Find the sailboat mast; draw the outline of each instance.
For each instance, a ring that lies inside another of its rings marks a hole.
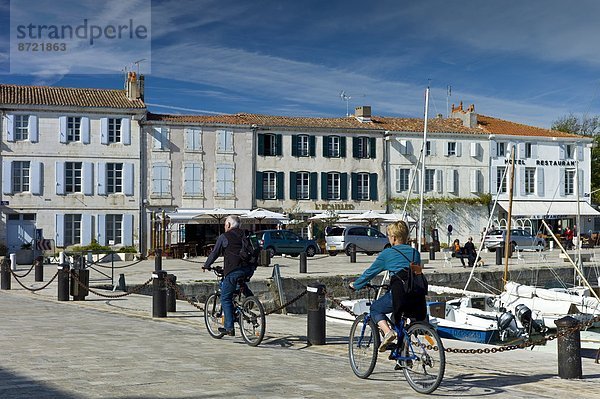
[[[505,261],[505,266],[503,279],[503,283],[506,284],[508,277],[508,261],[511,249],[510,247],[511,243],[510,238],[511,227],[512,211],[513,195],[514,181],[515,155],[516,149],[513,145],[511,153],[511,158],[510,167],[511,169],[509,183],[510,181],[509,192],[509,203],[508,212],[506,233],[505,242],[505,255],[504,253]]]
[[[577,248],[576,246],[577,254],[577,267],[582,273],[583,271],[581,255],[581,238],[580,233],[581,229],[580,212],[580,202],[579,181],[580,177],[579,173],[578,160],[576,160],[575,163],[576,168],[575,171],[575,193],[577,201],[577,215],[576,219],[577,233]],[[575,274],[574,279],[574,284],[577,285],[577,274]]]
[[[421,252],[422,241],[423,235],[423,216],[424,194],[425,172],[425,165],[427,142],[428,111],[429,97],[430,88],[428,86],[425,93],[425,100],[424,123],[424,129],[423,138],[422,153],[420,195],[419,218],[418,243],[418,251]]]

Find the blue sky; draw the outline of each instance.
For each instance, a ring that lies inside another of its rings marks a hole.
[[[582,115],[600,115],[600,25],[596,22],[600,11],[600,1],[582,0],[573,3],[552,0],[458,2],[438,1],[292,1],[170,0],[152,2],[152,44],[151,63],[141,63],[141,72],[146,73],[146,100],[151,111],[167,113],[231,113],[242,112],[299,116],[344,116],[347,104],[339,97],[343,89],[350,97],[350,108],[360,105],[371,105],[375,115],[423,117],[423,91],[430,81],[432,93],[430,115],[446,114],[446,87],[452,85],[451,103],[475,104],[478,113],[547,128],[559,117],[571,113]],[[9,73],[10,8],[8,0],[0,0],[0,82],[81,87],[122,88],[122,75],[118,69],[100,74],[75,74],[66,67],[32,75]],[[92,62],[111,58],[110,48],[102,47],[90,56]],[[55,0],[55,7],[67,15],[71,10],[67,1]]]

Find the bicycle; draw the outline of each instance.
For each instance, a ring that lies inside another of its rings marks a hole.
[[[442,341],[433,327],[428,322],[412,322],[407,326],[407,318],[403,317],[397,322],[391,324],[397,335],[397,343],[388,345],[386,351],[390,350],[389,359],[396,361],[395,370],[402,370],[408,383],[415,391],[425,394],[433,392],[441,383],[445,370],[445,353]],[[349,357],[351,368],[356,376],[364,379],[369,377],[375,368],[381,340],[379,328],[368,313],[364,313],[356,318],[350,330],[349,343]],[[388,285],[374,285],[368,284],[368,300],[371,301],[371,292],[381,288],[389,289]]]
[[[242,301],[242,297],[247,278],[242,278],[238,280],[237,287],[233,295],[234,313],[235,321],[239,324],[242,337],[247,344],[251,346],[257,346],[262,342],[265,332],[265,312],[262,303],[254,296],[245,297]],[[204,318],[207,329],[210,335],[216,339],[220,339],[226,334],[219,331],[219,327],[224,327],[224,314],[222,310],[220,298],[221,294],[221,286],[224,276],[222,267],[217,266],[212,268],[217,278],[218,282],[216,290],[206,300],[204,308]]]

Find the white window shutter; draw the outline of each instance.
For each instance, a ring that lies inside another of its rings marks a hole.
[[[107,117],[103,117],[102,119],[101,117],[101,144],[106,145],[108,144],[108,119]]]
[[[90,118],[88,117],[81,117],[81,123],[80,127],[81,131],[81,140],[83,144],[90,144]]]
[[[184,195],[190,195],[194,194],[194,165],[190,163],[191,164],[185,164],[184,167]]]
[[[457,171],[455,170],[449,170],[447,174],[447,192],[454,193],[456,192],[455,183],[455,175]]]
[[[396,168],[395,171],[395,185],[396,183],[395,190],[396,192],[400,192],[401,183],[400,174],[400,168]]]
[[[41,162],[37,161],[31,161],[30,174],[30,192],[34,195],[42,195],[43,186],[42,188],[43,181],[43,166]]]
[[[60,116],[59,119],[59,137],[60,143],[66,143],[67,141],[67,117],[65,116]]]
[[[159,127],[155,127],[157,128],[153,128],[153,135],[152,133],[153,141],[153,149],[162,149],[161,144],[162,146],[162,142],[161,138],[162,134],[162,129]]]
[[[12,142],[14,141],[14,115],[6,115],[6,121],[7,131],[6,129],[7,135],[7,141]]]
[[[65,163],[62,161],[57,161],[55,164],[55,170],[56,190],[56,194],[59,195],[64,195],[65,193]]]
[[[435,182],[436,186],[436,190],[438,193],[442,193],[443,191],[443,183],[442,185],[443,179],[443,174],[442,170],[436,170],[435,173],[435,178],[436,176]]]
[[[489,187],[490,185],[490,194],[494,195],[497,194],[498,190],[498,180],[497,176],[498,172],[498,167],[494,166],[495,167],[491,167],[490,182]]]
[[[490,141],[490,157],[493,158],[497,158],[497,151],[498,143],[494,141]]]
[[[446,142],[445,150],[445,154],[443,155],[448,156],[450,155],[450,142]]]
[[[581,145],[577,145],[576,149],[577,153],[577,157],[578,161],[583,161],[584,157],[584,147]]]
[[[91,214],[82,214],[81,221],[81,245],[88,245],[92,242],[93,234],[93,220]]]
[[[559,159],[561,160],[565,159],[566,153],[565,144],[560,144],[559,147]]]
[[[58,247],[64,247],[64,214],[59,214],[57,213],[55,218],[56,222],[55,229],[56,233],[55,242],[55,246]]]
[[[84,195],[93,195],[94,191],[93,163],[89,162],[84,162],[82,166],[83,170],[82,169],[83,179],[83,189]]]
[[[124,181],[124,185],[123,189],[126,196],[134,196],[134,163],[124,163],[123,167],[124,169],[124,176],[123,174]]]
[[[407,149],[407,140],[403,139],[401,139],[400,141],[399,139],[400,147],[400,154],[404,155],[408,154]]]
[[[185,149],[188,150],[194,150],[194,130],[186,127],[185,132]]]
[[[29,116],[28,125],[29,141],[33,143],[38,142],[39,138],[38,129],[38,117],[35,115],[31,115]]]
[[[435,156],[436,154],[436,142],[432,140],[431,142],[430,140],[430,154],[431,156]]]
[[[578,184],[579,196],[582,197],[583,197],[584,189],[584,174],[583,169],[578,169],[577,174],[578,172]]]
[[[419,181],[420,172],[418,171],[412,171],[411,169],[410,176],[410,180],[409,185],[412,181],[413,187],[412,185],[414,194],[415,193],[419,193],[419,189],[420,179]],[[414,178],[414,182],[413,180]]]
[[[133,218],[134,220],[133,214],[123,214],[122,234],[123,246],[133,246]]]
[[[98,195],[107,195],[106,163],[102,162],[98,162],[100,163],[97,163],[97,191]]]
[[[566,195],[565,186],[566,183],[565,178],[566,173],[567,169],[563,168],[559,169],[559,184],[560,196],[563,197]]]
[[[478,193],[478,170],[471,170],[470,173],[470,189],[471,193]]]
[[[537,176],[536,177],[537,189],[537,193],[536,191],[537,196],[542,197],[544,196],[544,168],[542,167],[538,167],[536,171]]]
[[[525,150],[526,146],[525,143],[521,142],[517,144],[518,151],[516,155],[516,158],[519,159],[525,159]]]
[[[520,167],[519,169],[518,167],[519,177],[519,189],[521,196],[525,196],[526,195],[525,188],[525,167]],[[511,165],[507,165],[508,168]],[[507,184],[507,188],[509,188],[508,186]]]
[[[470,156],[475,158],[478,157],[479,153],[479,144],[476,142],[471,142],[470,145]]]
[[[3,171],[2,176],[2,189],[4,194],[12,194],[12,161],[4,160],[2,162]]]
[[[131,119],[129,118],[122,118],[121,121],[121,136],[122,144],[125,145],[131,145]]]
[[[462,156],[462,143],[460,142],[456,142],[456,156],[458,157]]]
[[[103,245],[107,245],[106,238],[106,215],[104,214],[101,214],[97,215],[97,232],[96,237],[98,244]]]
[[[536,159],[537,159],[537,152],[538,144],[534,143],[531,143],[531,158]]]

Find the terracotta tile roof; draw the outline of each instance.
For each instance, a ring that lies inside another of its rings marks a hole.
[[[70,106],[100,108],[142,109],[146,107],[142,100],[130,100],[127,96],[125,90],[98,89],[86,88],[72,88],[41,86],[27,86],[0,84],[0,105],[35,105],[58,106]]]
[[[499,119],[482,115],[478,115],[478,127],[483,131],[489,134],[509,135],[541,137],[573,138],[579,138],[586,137],[578,135],[554,130],[540,128]]]

